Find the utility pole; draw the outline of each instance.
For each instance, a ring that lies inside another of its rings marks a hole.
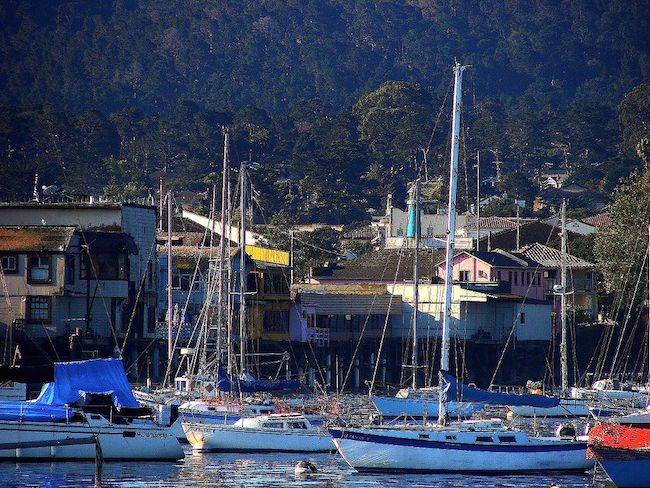
[[[520,210],[519,203],[517,199],[515,199],[516,209],[516,250],[519,251],[520,247]]]
[[[163,231],[163,209],[164,205],[163,184],[163,179],[164,178],[160,177],[159,182],[159,219],[158,230],[161,234]]]
[[[476,209],[476,251],[479,251],[480,229],[480,186],[481,182],[480,177],[480,151],[477,150],[476,157],[476,170],[477,186]]]

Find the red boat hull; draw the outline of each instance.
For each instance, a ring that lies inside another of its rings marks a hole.
[[[614,421],[603,421],[595,425],[589,432],[589,447],[587,453],[588,458],[597,459],[617,487],[624,488],[650,487],[650,423],[643,422],[637,423],[622,423]]]
[[[650,448],[650,424],[645,423],[641,424],[622,424],[611,422],[599,422],[589,431],[589,445],[598,447],[633,450]]]

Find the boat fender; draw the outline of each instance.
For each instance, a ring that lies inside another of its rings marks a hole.
[[[309,474],[318,472],[318,470],[314,463],[308,460],[302,460],[297,463],[294,469],[295,475]]]

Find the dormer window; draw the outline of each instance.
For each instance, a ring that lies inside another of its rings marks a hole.
[[[28,284],[48,284],[52,283],[52,256],[28,256]]]

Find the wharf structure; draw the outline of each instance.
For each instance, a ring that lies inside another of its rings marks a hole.
[[[0,303],[0,325],[3,329],[4,349],[12,356],[3,358],[5,363],[22,357],[23,364],[112,356],[121,354],[132,379],[143,379],[148,376],[156,381],[164,371],[165,347],[156,334],[158,280],[156,240],[156,208],[148,205],[88,201],[69,203],[0,203],[0,253],[2,260],[2,299]]]

